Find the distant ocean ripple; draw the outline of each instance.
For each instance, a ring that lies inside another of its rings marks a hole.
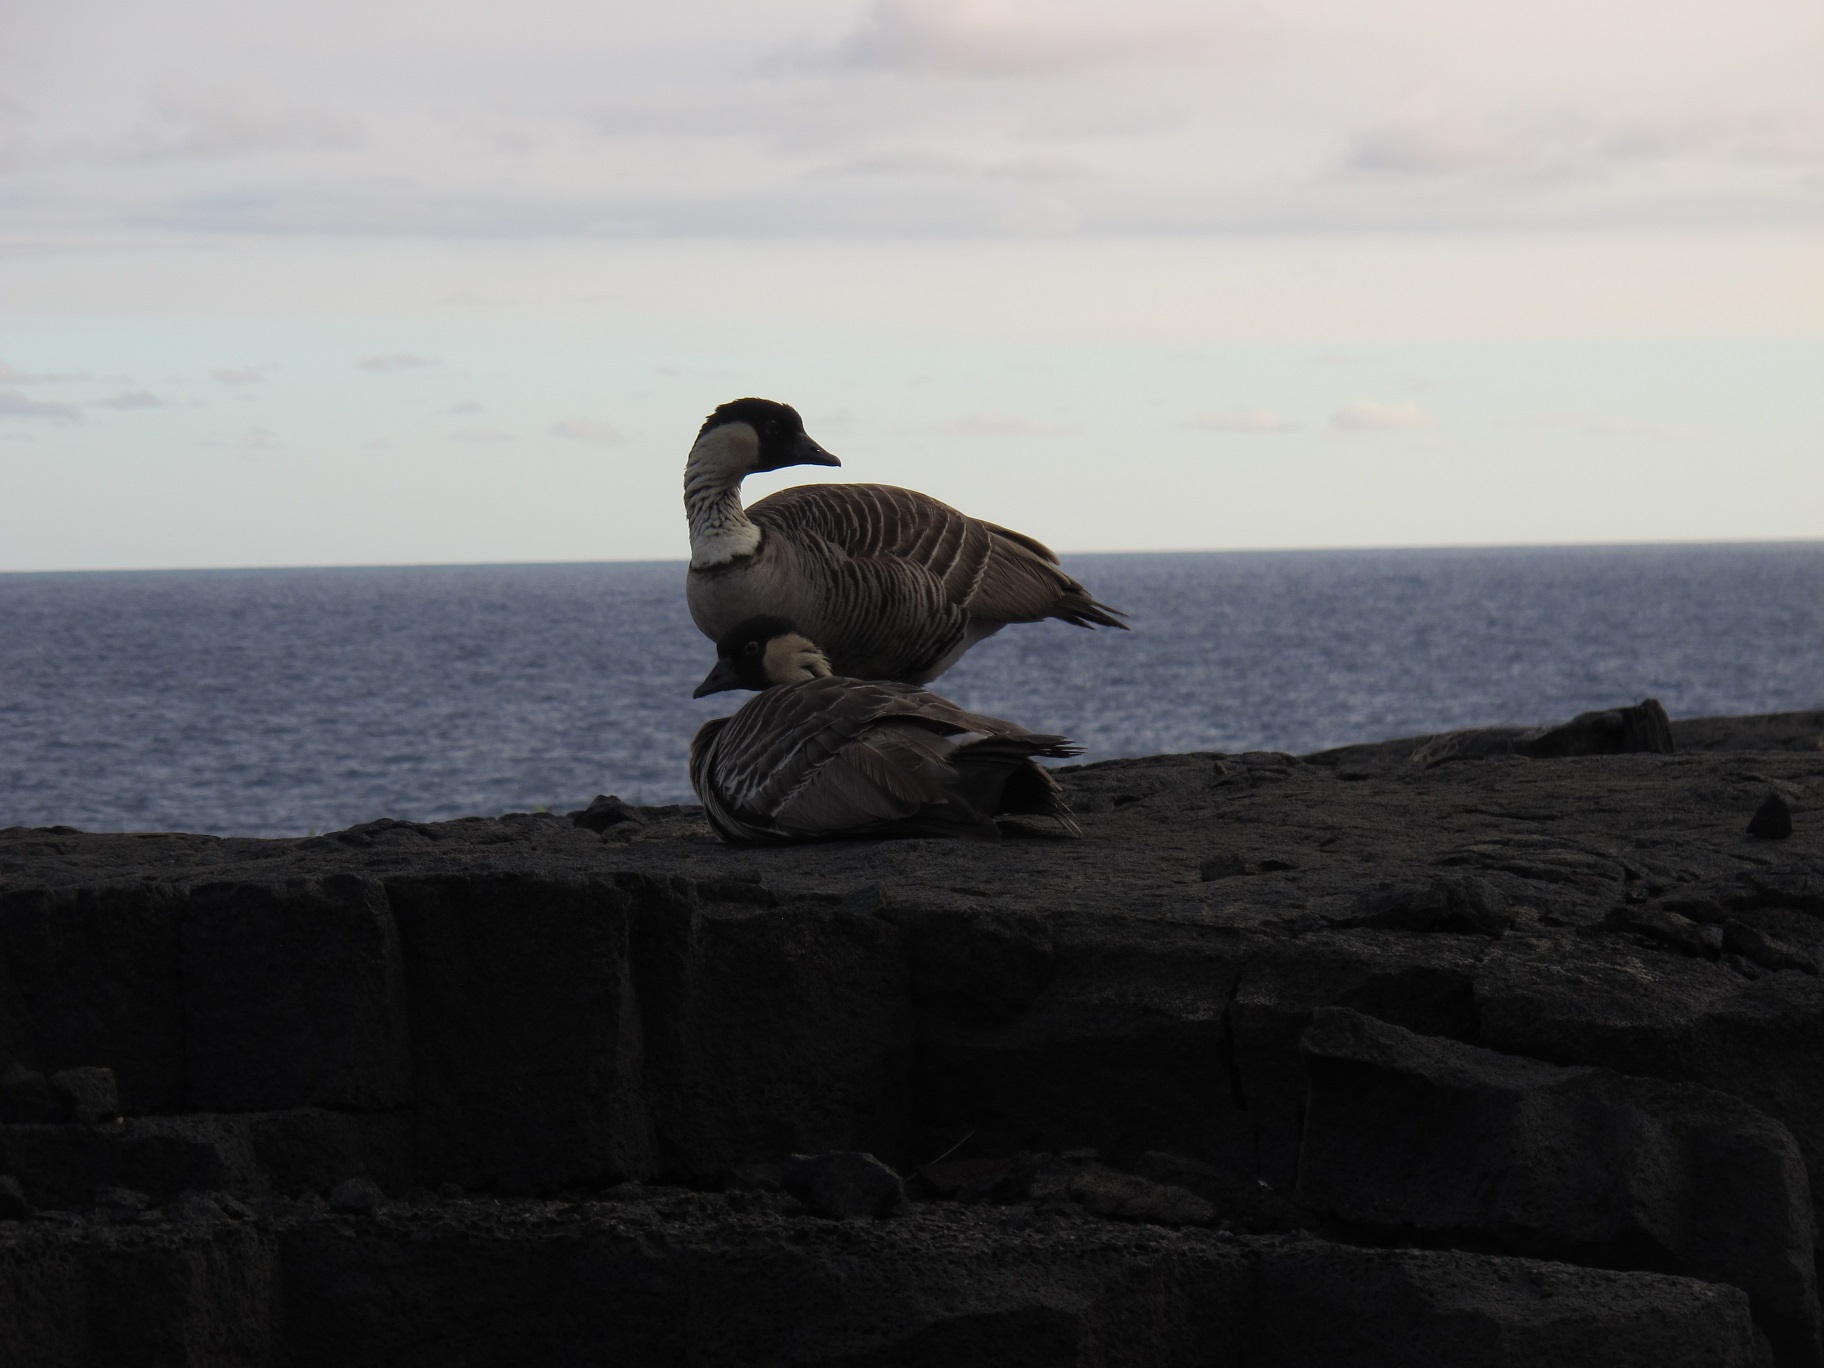
[[[681,563],[0,575],[0,823],[275,836],[329,830],[383,815],[417,820],[581,804],[600,791],[641,803],[690,801],[684,758],[695,727],[746,697],[688,698],[713,656],[684,611]],[[961,704],[1079,739],[1091,759],[1186,750],[1311,749],[1480,724],[1533,723],[1657,695],[1675,717],[1824,706],[1824,543],[1668,547],[1098,555],[1068,561],[1099,597],[1130,611],[1133,632],[1082,631],[1057,623],[1012,628],[978,647],[937,686]]]

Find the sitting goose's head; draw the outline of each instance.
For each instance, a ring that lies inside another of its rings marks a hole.
[[[763,690],[773,686],[832,676],[831,666],[822,651],[799,632],[789,619],[764,614],[745,620],[716,642],[718,662],[694,692],[693,698],[734,689]]]
[[[790,406],[758,398],[742,398],[719,406],[705,421],[690,452],[689,465],[706,476],[737,482],[746,475],[801,464],[840,466],[841,462],[807,435],[800,414]]]

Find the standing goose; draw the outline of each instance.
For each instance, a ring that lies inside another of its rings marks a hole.
[[[835,466],[841,463],[806,434],[798,412],[786,405],[750,397],[721,405],[705,420],[686,462],[685,501],[692,547],[686,595],[693,620],[706,636],[718,641],[734,626],[759,614],[785,615],[821,645],[837,675],[921,684],[940,676],[967,650],[1008,623],[1058,618],[1075,625],[1125,627],[1116,614],[1060,568],[1053,552],[1031,537],[967,516],[927,495],[903,488],[865,484],[813,484],[783,490],[744,510],[739,491],[746,475],[801,464]]]
[[[1081,835],[1055,781],[1032,756],[1068,757],[1078,752],[1063,736],[1033,734],[1010,722],[967,712],[941,697],[903,683],[835,677],[825,654],[781,616],[758,616],[740,624],[717,642],[718,662],[694,696],[742,688],[762,691],[732,716],[708,721],[699,729],[691,745],[689,774],[713,827],[727,841],[777,842],[842,836],[943,835],[998,839],[997,813],[1052,816],[1069,835]]]

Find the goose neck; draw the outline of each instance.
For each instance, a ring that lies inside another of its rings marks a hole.
[[[693,462],[686,470],[685,501],[691,545],[691,568],[707,568],[753,554],[760,545],[760,530],[745,514],[740,495],[741,479],[702,469]]]

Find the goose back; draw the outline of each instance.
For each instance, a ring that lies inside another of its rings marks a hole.
[[[1059,567],[1056,556],[1037,540],[972,517],[917,491],[871,484],[814,484],[781,491],[752,505],[745,513],[762,535],[754,555],[691,573],[687,592],[694,621],[712,639],[755,613],[777,613],[793,618],[825,649],[838,676],[923,683],[940,675],[969,647],[1007,624],[1056,617],[1080,626],[1124,624]]]
[[[1074,830],[1055,780],[1031,761],[1037,755],[1064,756],[1076,753],[1063,737],[1031,733],[1013,723],[972,713],[911,685],[833,677],[777,686],[759,694],[732,717],[705,723],[692,742],[691,780],[715,829],[727,839],[753,841],[805,840],[838,835],[943,834],[996,838],[993,816],[1000,811],[1050,814]]]

